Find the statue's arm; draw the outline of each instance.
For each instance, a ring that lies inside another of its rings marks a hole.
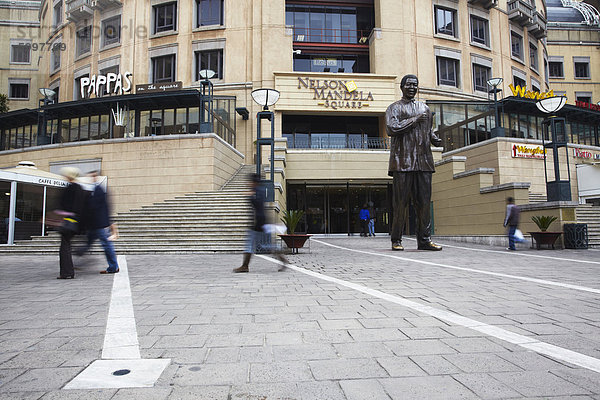
[[[441,146],[442,142],[442,141],[436,134],[433,129],[433,115],[429,109],[427,110],[428,118],[428,126],[430,130],[430,140],[431,144],[437,147]]]
[[[399,118],[399,110],[394,107],[390,107],[386,112],[386,123],[389,135],[396,135],[400,134],[409,129],[413,127],[419,118],[419,116],[404,118]]]

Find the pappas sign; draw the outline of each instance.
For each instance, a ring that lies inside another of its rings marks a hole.
[[[545,154],[544,148],[540,145],[515,144],[513,142],[511,149],[511,154],[513,158],[528,158],[543,159]]]
[[[104,85],[106,93],[121,94],[126,93],[131,91],[132,86],[130,78],[133,74],[130,72],[126,72],[123,74],[108,73],[107,75],[92,75],[91,78],[87,77],[81,77],[80,82],[81,98],[90,97],[93,93],[96,97]]]

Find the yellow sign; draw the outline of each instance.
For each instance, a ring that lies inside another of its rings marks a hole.
[[[515,89],[513,84],[508,85],[514,96],[515,96],[537,100],[554,97],[553,89],[549,92],[542,92],[542,93],[535,91],[527,90],[526,87],[522,87],[518,84]]]
[[[355,82],[354,81],[349,81],[351,82],[347,82],[345,85],[347,89],[350,93],[356,90],[357,88],[357,86]]]
[[[523,158],[544,159],[545,151],[542,145],[537,145],[521,144],[513,143],[511,147],[511,154],[513,158]]]

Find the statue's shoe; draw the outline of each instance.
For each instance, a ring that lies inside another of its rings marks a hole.
[[[392,244],[392,250],[397,251],[403,251],[404,249],[404,247],[402,246],[400,241],[394,241]]]
[[[418,246],[418,249],[421,250],[437,251],[441,251],[443,247],[432,242],[427,242],[429,243],[422,244]]]

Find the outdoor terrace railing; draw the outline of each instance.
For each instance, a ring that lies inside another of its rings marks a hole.
[[[288,138],[288,148],[299,149],[368,149],[372,150],[377,149],[389,149],[390,143],[390,138],[370,138],[364,139],[342,138],[313,138],[308,139],[302,138],[296,138],[291,141]]]
[[[360,44],[367,45],[369,36],[372,30],[359,30],[337,29],[295,27],[293,27],[293,38],[294,42],[332,43],[355,44]]]

